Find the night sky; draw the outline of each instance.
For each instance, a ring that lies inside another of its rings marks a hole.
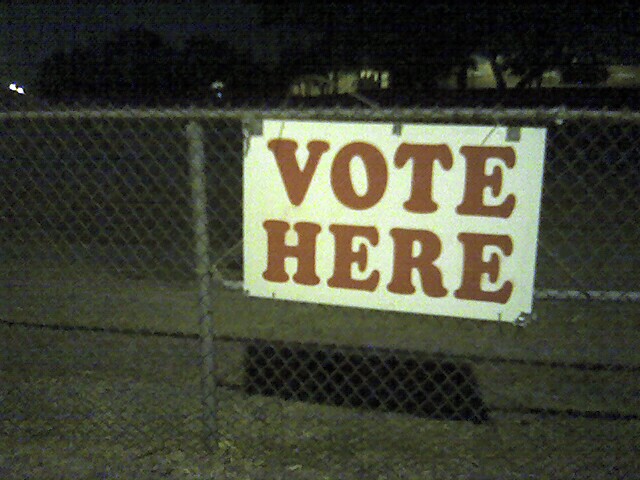
[[[144,2],[102,3],[61,1],[61,2],[19,3],[1,2],[0,8],[0,80],[4,86],[15,80],[28,86],[33,79],[38,63],[57,48],[69,49],[78,42],[87,45],[106,39],[117,30],[141,25],[162,35],[165,39],[178,45],[191,35],[198,33],[212,34],[233,41],[234,45],[250,48],[255,56],[273,56],[275,34],[259,25],[260,16],[256,6],[234,3],[223,3],[186,2],[182,5],[170,2]]]

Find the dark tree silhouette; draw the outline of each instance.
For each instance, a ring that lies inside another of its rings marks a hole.
[[[417,92],[433,89],[439,80],[454,73],[459,88],[466,88],[468,69],[474,65],[473,54],[482,54],[489,58],[499,91],[507,88],[506,75],[510,73],[520,76],[516,89],[542,85],[543,74],[550,70],[560,70],[566,80],[597,83],[606,80],[607,74],[601,63],[585,56],[586,52],[596,52],[595,58],[612,54],[611,45],[628,45],[633,31],[637,32],[638,9],[627,0],[608,6],[595,8],[586,4],[560,0],[551,4],[508,4],[486,0],[479,0],[471,6],[466,2],[440,2],[425,4],[373,1],[359,4],[300,2],[293,6],[286,2],[278,6],[264,5],[263,20],[266,25],[278,27],[284,46],[291,37],[291,32],[305,31],[319,39],[308,56],[307,65],[290,64],[289,70],[296,68],[302,73],[312,70],[317,74],[340,68],[358,68],[364,65],[386,69],[392,72],[392,87],[403,92]]]
[[[89,47],[77,46],[67,53],[60,51],[55,52],[41,64],[37,77],[36,84],[39,94],[45,97],[57,99],[108,99],[115,102],[119,101],[138,102],[158,96],[169,91],[175,79],[171,66],[175,58],[174,52],[159,35],[141,28],[119,31],[114,37],[101,44]]]
[[[471,16],[471,21],[476,25],[479,51],[489,58],[499,90],[506,89],[505,75],[508,71],[520,77],[516,89],[541,85],[543,74],[551,70],[576,72],[565,76],[565,79],[588,81],[595,83],[605,81],[608,75],[602,64],[594,59],[614,54],[607,50],[610,44],[623,43],[624,24],[612,21],[609,10],[560,0],[551,4],[538,5],[524,3],[517,8],[506,9],[496,4],[484,3],[480,11]],[[576,68],[575,59],[579,60]],[[628,8],[629,13],[635,9]]]
[[[391,89],[402,94],[427,92],[437,87],[439,81],[454,74],[458,88],[466,88],[468,69],[474,65],[473,54],[484,54],[490,60],[499,90],[507,89],[506,76],[509,72],[520,76],[517,88],[540,86],[543,74],[550,69],[560,70],[566,82],[601,83],[609,75],[600,60],[607,55],[633,56],[638,47],[637,21],[640,10],[627,0],[621,0],[623,14],[612,14],[614,7],[586,9],[582,4],[573,5],[569,0],[559,0],[553,4],[538,5],[525,3],[511,6],[487,0],[478,0],[471,9],[467,2],[423,3],[370,1],[366,3],[304,2],[263,3],[262,25],[279,31],[279,64],[256,64],[249,55],[214,36],[196,35],[179,51],[157,34],[140,27],[121,31],[105,42],[92,46],[77,45],[69,52],[56,51],[41,64],[36,83],[37,90],[45,97],[63,99],[76,98],[105,99],[112,102],[144,102],[152,98],[180,99],[212,99],[215,93],[209,87],[217,80],[225,85],[225,97],[255,95],[283,99],[295,78],[304,75],[327,76],[332,72],[365,68],[390,71]]]
[[[107,41],[102,47],[101,51],[97,58],[99,75],[98,84],[99,92],[130,100],[143,100],[150,97],[155,97],[167,92],[176,79],[172,77],[172,71],[166,67],[171,64],[174,56],[172,49],[165,43],[160,35],[140,27],[122,31],[111,41]]]
[[[455,43],[455,32],[442,25],[442,16],[433,7],[423,8],[401,2],[371,2],[354,4],[311,2],[302,2],[291,8],[287,2],[276,7],[271,5],[263,7],[263,20],[266,25],[278,27],[283,51],[281,67],[293,76],[308,74],[326,75],[330,71],[359,69],[365,66],[391,72],[391,85],[393,89],[404,92],[424,91],[435,87],[437,80],[450,74],[453,69],[470,61],[469,48]],[[299,48],[298,38],[292,38],[292,32],[306,31],[309,38],[315,40],[306,50]]]
[[[37,88],[40,96],[61,100],[87,99],[108,101],[112,103],[144,103],[185,99],[198,100],[217,99],[211,88],[212,82],[223,82],[225,92],[232,91],[238,92],[257,88],[261,69],[253,65],[248,55],[233,48],[227,43],[210,36],[198,35],[189,39],[182,50],[178,50],[167,44],[160,35],[142,28],[136,28],[121,31],[105,42],[91,47],[77,47],[67,53],[60,51],[54,53],[41,64],[37,78]]]
[[[68,93],[69,83],[76,74],[73,70],[73,64],[71,56],[60,50],[56,50],[47,58],[40,65],[36,76],[35,89],[40,96],[51,99],[59,99]]]
[[[600,62],[596,58],[590,57],[580,59],[576,58],[570,62],[563,65],[560,69],[563,82],[571,84],[583,85],[589,85],[600,84],[604,82],[608,79],[609,75],[608,69]]]
[[[193,94],[202,95],[211,95],[211,83],[216,82],[223,82],[225,91],[241,90],[250,85],[253,79],[252,74],[252,63],[248,54],[235,49],[226,42],[209,35],[199,34],[189,39],[179,56],[180,76],[180,84]]]

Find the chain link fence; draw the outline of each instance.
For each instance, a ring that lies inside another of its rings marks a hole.
[[[137,110],[133,109],[0,111],[0,477],[5,478],[122,478],[551,478],[640,478],[640,436],[640,115],[634,112],[500,109]],[[524,325],[249,298],[243,290],[243,194],[244,133],[258,129],[263,118],[505,126],[539,126],[548,128],[533,315]]]

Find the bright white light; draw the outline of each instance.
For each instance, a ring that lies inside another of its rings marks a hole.
[[[23,87],[21,86],[19,86],[14,82],[9,85],[9,89],[19,94],[24,95],[25,93],[25,91]]]

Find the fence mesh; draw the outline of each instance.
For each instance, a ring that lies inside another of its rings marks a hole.
[[[160,476],[167,478],[595,478],[638,478],[640,451],[640,323],[640,116],[634,112],[476,109],[388,110],[78,110],[0,111],[0,477],[5,478]],[[282,118],[547,127],[548,131],[533,315],[524,327],[510,324],[250,298],[242,291],[242,195],[244,133],[258,129],[262,118]]]

